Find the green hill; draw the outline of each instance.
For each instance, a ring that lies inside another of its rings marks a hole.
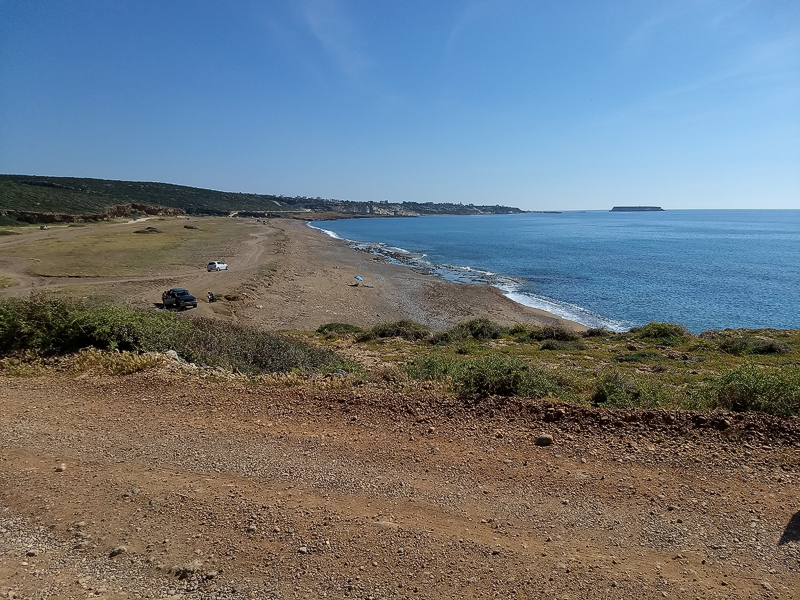
[[[233,212],[258,215],[305,212],[320,212],[362,215],[410,216],[426,214],[503,214],[524,212],[517,208],[502,206],[479,206],[448,203],[418,203],[358,202],[330,199],[227,192],[162,183],[122,181],[84,178],[35,176],[25,175],[0,175],[0,212],[11,216],[40,216],[44,214],[82,216],[116,213],[112,208],[127,205],[146,205],[150,207],[165,207],[190,214],[227,215]]]

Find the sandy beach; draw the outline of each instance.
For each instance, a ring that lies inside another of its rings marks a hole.
[[[409,267],[394,264],[369,252],[352,249],[346,242],[328,236],[296,219],[271,219],[265,224],[251,219],[207,218],[160,219],[156,222],[165,232],[161,249],[148,251],[154,260],[140,259],[137,268],[129,267],[129,256],[144,251],[135,245],[118,255],[118,261],[111,266],[106,248],[142,227],[140,222],[119,222],[82,228],[54,227],[0,239],[4,257],[0,258],[0,274],[16,284],[0,289],[0,294],[24,297],[35,291],[60,293],[67,296],[110,298],[113,302],[143,308],[159,305],[164,289],[184,286],[200,300],[192,315],[231,318],[260,327],[281,330],[312,330],[328,322],[344,322],[364,327],[387,321],[411,319],[439,331],[466,320],[484,317],[508,326],[519,323],[544,324],[560,323],[572,329],[585,329],[581,325],[514,302],[489,285],[453,283]],[[183,248],[169,246],[169,241],[187,226],[198,228],[205,235]],[[205,266],[209,260],[223,260],[231,266],[227,271],[207,272]],[[71,244],[73,259],[59,266],[63,245]],[[206,300],[207,291],[212,291],[223,300],[210,305]],[[363,285],[355,286],[355,276],[363,277]]]
[[[344,241],[332,238],[300,221],[275,219],[265,226],[267,232],[265,240],[280,240],[281,251],[273,256],[276,269],[266,285],[258,285],[250,293],[252,300],[241,314],[277,329],[313,329],[327,322],[345,322],[361,326],[401,319],[413,319],[435,330],[444,329],[465,320],[482,317],[507,325],[519,323],[552,324],[557,322],[574,329],[584,329],[582,325],[562,319],[544,311],[526,307],[507,298],[497,289],[487,285],[452,283],[410,268],[393,264],[368,252],[354,250]],[[354,286],[356,275],[361,276],[368,287]],[[262,304],[263,309],[254,308],[253,304]]]

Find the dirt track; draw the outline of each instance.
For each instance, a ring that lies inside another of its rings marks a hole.
[[[752,415],[707,421],[667,413],[609,412],[498,399],[477,409],[435,396],[406,397],[377,387],[329,393],[311,389],[263,389],[232,382],[212,383],[167,369],[120,378],[58,374],[32,379],[0,377],[0,597],[37,598],[493,598],[796,598],[800,596],[799,422]],[[543,432],[554,436],[554,445],[539,448],[534,441]]]

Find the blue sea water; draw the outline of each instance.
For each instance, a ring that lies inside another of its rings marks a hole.
[[[623,212],[593,211],[544,214],[457,216],[435,216],[411,218],[351,219],[310,223],[314,227],[400,262],[451,280],[493,284],[514,300],[592,326],[604,326],[619,331],[651,321],[679,322],[696,332],[711,329],[738,328],[800,328],[800,210],[677,210],[660,212]]]

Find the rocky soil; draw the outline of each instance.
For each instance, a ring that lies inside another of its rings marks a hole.
[[[0,378],[0,597],[9,598],[716,598],[800,598],[800,422],[755,415],[704,416],[661,412],[614,412],[529,401],[493,399],[472,406],[434,394],[406,395],[379,386],[329,391],[310,388],[265,388],[232,381],[210,381],[165,369],[124,377],[79,376],[53,373],[39,378]]]

